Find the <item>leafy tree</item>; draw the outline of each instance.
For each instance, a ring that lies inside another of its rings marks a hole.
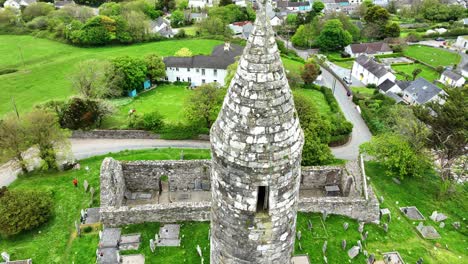
[[[292,42],[294,46],[301,47],[310,47],[312,43],[315,36],[315,32],[311,25],[309,24],[305,24],[307,25],[300,25],[296,31],[296,32],[291,38],[291,42]]]
[[[153,5],[148,1],[142,0],[137,0],[133,1],[129,1],[121,3],[122,15],[126,15],[124,14],[132,11],[145,13],[144,14],[149,18],[154,19],[160,16],[161,15],[161,11],[155,9]]]
[[[226,23],[221,19],[217,17],[207,17],[209,18],[205,19],[199,23],[197,25],[198,30],[204,35],[217,35],[228,36],[232,35],[232,34]]]
[[[87,21],[80,32],[78,36],[78,40],[81,44],[90,45],[102,45],[106,44],[112,40],[115,36],[116,26],[116,21],[110,17],[104,16],[96,16]]]
[[[301,77],[305,84],[312,84],[317,78],[320,74],[321,72],[320,67],[313,59],[309,59],[304,65],[304,67],[301,73]]]
[[[144,13],[143,13],[139,11],[131,11],[123,14],[123,18],[125,19],[127,25],[126,29],[130,36],[133,42],[140,42],[146,39],[147,34],[149,31],[149,21]]]
[[[412,71],[412,76],[413,80],[417,79],[415,78],[423,71],[419,68],[417,68]]]
[[[350,33],[343,29],[342,23],[337,19],[333,19],[326,22],[323,29],[320,34],[316,40],[316,44],[321,48],[319,49],[326,51],[341,50],[352,42],[352,37]]]
[[[312,9],[317,13],[321,13],[322,11],[325,7],[324,3],[320,1],[314,1],[313,6],[312,4]]]
[[[27,22],[37,17],[44,16],[45,16],[54,10],[54,8],[51,4],[40,2],[36,2],[38,3],[33,3],[29,5],[23,10],[22,15],[23,20]]]
[[[70,23],[74,19],[79,21],[82,23],[84,23],[89,19],[95,16],[94,11],[90,8],[86,6],[72,5],[67,5],[60,9],[52,12],[48,16],[53,16],[58,18],[62,21],[66,23]]]
[[[86,98],[99,98],[112,97],[120,95],[120,92],[107,85],[107,79],[106,74],[108,67],[111,67],[107,61],[102,61],[94,59],[90,59],[85,61],[79,62],[75,68],[71,76],[71,81],[73,89],[79,92],[79,94]]]
[[[142,116],[137,115],[139,114],[135,114],[129,117],[129,127],[137,129],[143,129],[156,132],[160,132],[164,125],[164,118],[159,112],[155,111],[148,113],[146,113]]]
[[[54,146],[60,146],[68,142],[68,137],[69,135],[66,130],[61,129],[56,115],[50,112],[38,110],[34,110],[26,115],[25,120],[29,139],[31,143],[36,145],[39,149],[39,155],[44,162],[43,169],[53,169],[57,168],[55,151]]]
[[[2,10],[0,10],[0,26],[5,26],[14,25],[16,20],[16,14],[10,8],[6,8]]]
[[[111,113],[110,107],[103,101],[93,99],[74,97],[67,102],[62,105],[58,105],[57,107],[51,108],[51,105],[45,105],[44,107],[54,111],[57,113],[61,127],[75,130],[80,129],[88,129],[92,128],[99,127],[103,118],[107,115]]]
[[[230,4],[230,5],[214,7],[209,9],[208,13],[209,17],[218,18],[222,20],[226,24],[232,23],[238,21],[247,21],[245,20],[253,21],[255,18],[255,14],[253,10],[250,6],[246,7],[241,7],[234,4]]]
[[[16,116],[11,115],[7,115],[3,120],[0,120],[0,156],[2,160],[16,159],[19,163],[23,172],[27,173],[27,168],[24,160],[21,154],[28,149],[31,145],[27,139],[27,132],[23,122]]]
[[[193,93],[189,96],[185,104],[185,115],[187,119],[190,123],[200,125],[198,126],[210,129],[216,119],[221,108],[226,91],[225,89],[219,88],[214,82],[209,84],[205,84],[195,89]]]
[[[415,115],[430,128],[432,133],[427,140],[427,144],[431,149],[435,150],[441,165],[441,177],[443,181],[456,181],[451,173],[452,166],[457,158],[467,154],[468,124],[468,87],[464,86],[463,88],[446,90],[447,95],[442,96],[442,100],[446,100],[444,104],[434,101],[428,103],[424,106],[419,106],[414,109]]]
[[[326,17],[327,20],[334,19],[339,19],[343,26],[343,29],[347,31],[352,35],[353,41],[359,41],[361,37],[361,33],[360,30],[350,18],[349,16],[344,13],[341,12],[337,13],[333,12],[335,13],[328,14]]]
[[[367,9],[367,10],[363,18],[366,23],[365,30],[365,34],[370,38],[378,38],[376,39],[384,38],[386,33],[391,34],[389,35],[396,34],[391,30],[396,30],[395,24],[391,26],[388,30],[390,31],[386,32],[386,28],[390,17],[390,13],[384,8],[380,6],[375,5]],[[398,31],[399,33],[399,26]]]
[[[180,1],[178,5],[178,9],[180,10],[184,10],[189,9],[188,6],[189,3],[188,0],[182,0],[184,1]]]
[[[40,226],[49,220],[52,215],[53,209],[53,201],[51,195],[47,193],[35,191],[30,191],[24,190],[18,191],[7,190],[0,198],[0,234],[7,236],[15,235],[23,231],[34,229]]]
[[[162,78],[166,77],[165,65],[161,57],[156,54],[152,53],[154,54],[148,54],[145,58],[146,65],[148,73],[148,75],[153,82],[157,81]]]
[[[190,57],[192,56],[192,52],[188,48],[184,47],[180,49],[175,53],[175,56],[182,57]]]
[[[170,19],[171,19],[171,25],[174,27],[181,27],[185,25],[185,16],[183,12],[179,10],[175,10],[177,11],[172,12]]]
[[[113,2],[106,2],[99,7],[99,14],[111,17],[112,16],[117,16],[121,15],[121,6],[119,3]]]
[[[220,6],[224,6],[232,4],[234,4],[232,0],[220,0],[219,5]]]
[[[147,73],[147,68],[146,63],[144,60],[127,56],[119,57],[112,60],[113,70],[114,73],[108,74],[111,76],[111,80],[115,76],[119,76],[122,78],[118,84],[121,88],[124,94],[135,89],[139,91],[143,89],[143,82],[145,81]]]
[[[156,9],[168,12],[174,10],[176,7],[176,1],[174,0],[160,0],[156,2]]]
[[[384,37],[389,37],[396,38],[400,36],[400,25],[399,27],[398,23],[392,22],[394,23],[390,23],[385,26],[384,35]]]
[[[417,153],[405,139],[399,135],[395,134],[382,134],[373,137],[370,142],[365,143],[360,147],[362,152],[373,157],[387,168],[386,172],[388,175],[402,179],[406,177],[421,177],[430,167],[430,161],[428,157],[420,153]]]
[[[389,13],[393,14],[397,14],[397,10],[398,10],[396,1],[394,0],[390,0],[386,8],[387,9]]]

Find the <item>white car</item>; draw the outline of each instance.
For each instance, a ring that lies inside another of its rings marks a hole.
[[[346,77],[343,77],[343,80],[346,84],[351,85],[352,83],[352,79],[351,81],[348,77],[344,76]]]

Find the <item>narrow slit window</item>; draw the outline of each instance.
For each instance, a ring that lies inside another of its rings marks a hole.
[[[262,212],[268,212],[269,207],[268,200],[269,194],[269,190],[267,186],[260,186],[258,187],[257,198],[257,210],[256,208],[257,213]]]

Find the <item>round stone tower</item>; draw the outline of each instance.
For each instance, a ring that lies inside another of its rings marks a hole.
[[[271,263],[286,264],[290,263],[294,247],[296,218],[301,170],[300,164],[303,141],[303,134],[295,108],[292,95],[277,47],[271,25],[265,14],[265,0],[261,0],[260,7],[253,30],[239,62],[236,74],[231,83],[221,111],[211,130],[212,162],[211,256],[211,264]]]

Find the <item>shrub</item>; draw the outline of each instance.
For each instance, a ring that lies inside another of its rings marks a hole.
[[[95,127],[99,127],[103,117],[110,113],[111,113],[111,109],[107,105],[100,101],[96,100],[88,99],[84,99],[77,97],[71,99],[64,107],[62,111],[61,116],[59,113],[59,120],[60,124],[63,128],[74,129],[87,129]]]
[[[368,84],[367,83],[366,88],[376,89],[377,87],[377,85],[372,83]]]
[[[191,139],[202,133],[209,133],[208,129],[204,129],[194,124],[174,123],[176,124],[167,124],[160,130],[161,138],[164,139]]]
[[[23,231],[36,228],[48,221],[52,214],[53,207],[53,203],[51,195],[47,193],[35,191],[7,191],[0,199],[0,234],[7,236],[15,235]]]
[[[158,131],[164,126],[163,117],[159,112],[155,111],[153,112],[144,114],[142,118],[142,125],[145,130]]]
[[[89,233],[92,232],[93,228],[91,226],[87,226],[83,228],[83,232],[85,233]]]

